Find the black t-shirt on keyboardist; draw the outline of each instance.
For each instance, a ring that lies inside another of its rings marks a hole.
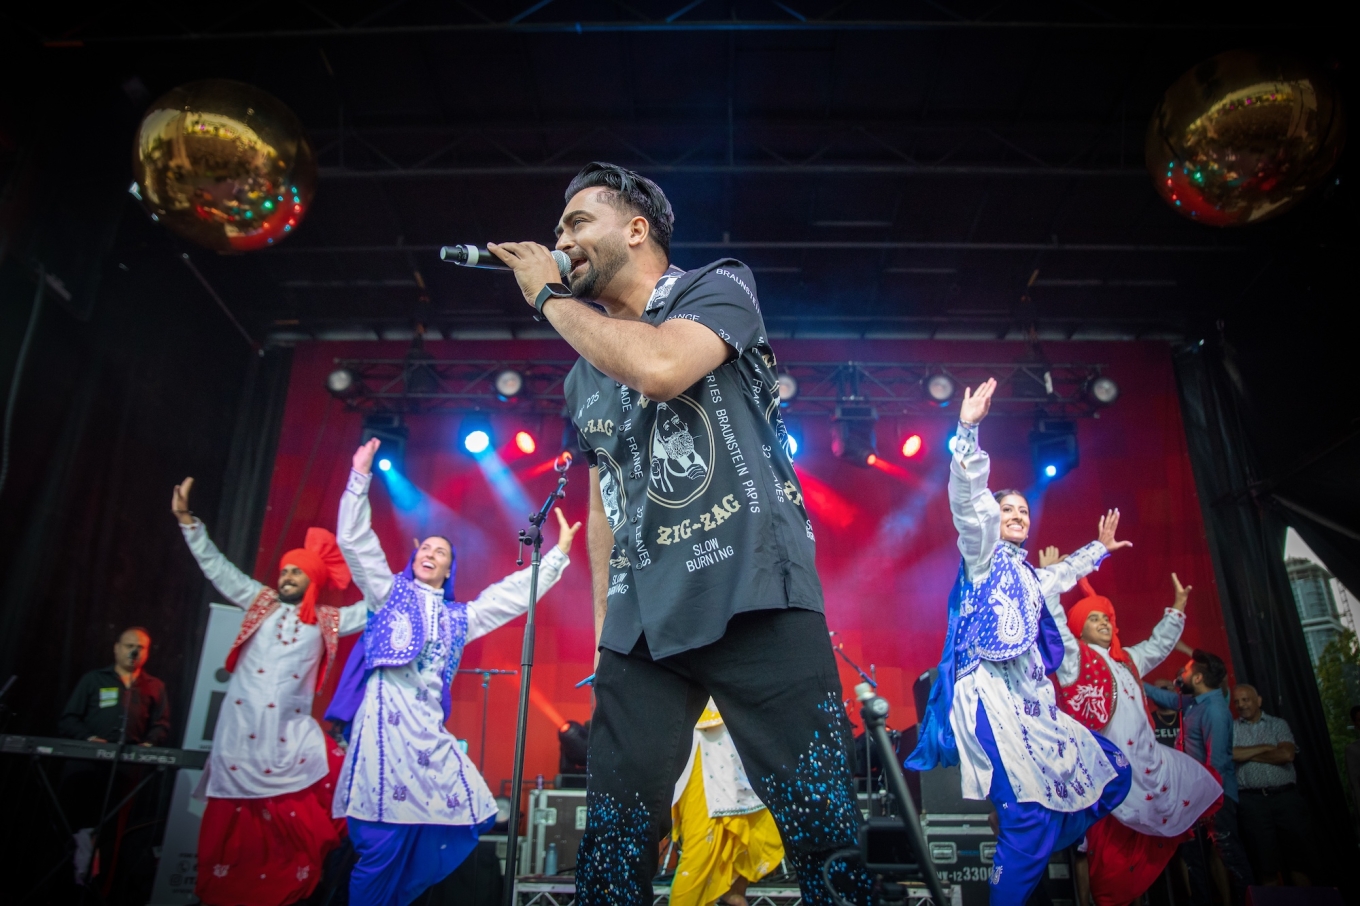
[[[568,407],[588,460],[599,469],[602,495],[616,544],[611,556],[608,608],[600,646],[626,655],[644,632],[652,657],[660,658],[717,641],[736,612],[793,607],[822,612],[823,592],[815,568],[815,541],[787,446],[787,434],[780,412],[774,357],[767,340],[750,269],[727,258],[688,272],[672,266],[657,284],[642,318],[652,324],[683,317],[710,328],[730,346],[733,357],[674,399],[659,403],[609,378],[580,358],[564,383]]]

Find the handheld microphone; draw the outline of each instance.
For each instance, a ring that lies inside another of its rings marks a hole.
[[[470,244],[462,244],[441,247],[439,254],[441,260],[450,263],[473,268],[508,271],[512,269],[493,254],[483,247]],[[571,270],[570,256],[559,250],[553,250],[551,254],[558,267],[560,274],[564,279]]]

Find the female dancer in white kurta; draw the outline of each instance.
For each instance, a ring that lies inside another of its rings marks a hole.
[[[530,569],[524,569],[491,586],[466,605],[452,602],[453,550],[437,547],[447,540],[435,535],[427,539],[404,572],[394,576],[372,527],[368,491],[375,443],[360,448],[339,510],[338,543],[373,615],[365,638],[366,652],[353,655],[345,677],[357,666],[362,670],[362,698],[352,716],[350,740],[334,803],[334,815],[348,817],[359,860],[351,879],[351,902],[403,906],[456,868],[497,813],[494,799],[483,778],[446,727],[449,684],[465,645],[528,610]],[[543,559],[538,579],[540,596],[553,587],[570,561],[567,554],[578,526],[568,526],[558,510],[560,541]],[[394,658],[392,652],[412,648],[423,637],[424,645],[408,659]]]
[[[785,857],[783,843],[772,816],[751,785],[732,738],[711,698],[696,724],[690,759],[676,784],[672,804],[673,838],[679,843],[681,854],[672,883],[669,902],[675,906],[705,906],[716,902],[721,906],[745,906],[746,887],[774,870]]]
[[[965,799],[989,799],[996,808],[1000,830],[990,880],[990,902],[996,906],[1024,903],[1039,881],[1052,852],[1070,845],[1125,797],[1129,782],[1129,762],[1120,752],[1058,709],[1052,684],[1045,677],[1062,662],[1062,641],[1044,602],[1045,595],[1068,589],[1112,551],[1130,545],[1115,539],[1119,513],[1112,511],[1099,521],[1099,539],[1045,570],[1029,566],[1022,545],[1028,538],[1030,521],[1027,501],[1018,492],[989,490],[990,459],[978,444],[978,423],[985,417],[996,382],[992,379],[964,397],[949,480],[950,503],[963,560],[950,600],[945,648],[908,767],[919,771],[959,763]]]
[[[1056,594],[1046,599],[1064,640],[1064,658],[1057,672],[1063,707],[1085,725],[1116,744],[1133,767],[1131,793],[1111,814],[1087,834],[1092,894],[1098,906],[1129,902],[1141,895],[1157,878],[1175,850],[1178,841],[1222,796],[1221,786],[1203,765],[1181,751],[1156,743],[1140,679],[1161,664],[1177,644],[1185,625],[1184,609],[1190,592],[1173,576],[1177,596],[1146,642],[1121,647],[1113,605],[1082,580],[1086,596],[1063,615]]]

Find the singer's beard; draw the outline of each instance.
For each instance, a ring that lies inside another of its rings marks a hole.
[[[596,301],[627,262],[626,247],[622,239],[617,237],[609,237],[597,244],[595,254],[588,259],[587,268],[578,276],[570,277],[569,284],[575,298]]]

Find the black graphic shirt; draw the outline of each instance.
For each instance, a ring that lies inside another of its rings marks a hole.
[[[1168,715],[1164,715],[1155,709],[1152,713],[1154,735],[1158,743],[1175,748],[1179,738],[1181,726],[1181,715],[1179,711],[1172,712]]]
[[[588,459],[598,468],[606,515],[614,534],[607,612],[601,646],[626,655],[644,633],[652,656],[659,658],[717,641],[734,613],[792,607],[823,611],[822,589],[815,570],[815,542],[787,446],[787,433],[780,413],[774,356],[768,344],[751,273],[742,263],[728,258],[686,273],[673,266],[658,283],[642,317],[652,325],[683,317],[709,327],[730,346],[734,356],[674,399],[657,403],[606,376],[581,358],[564,383],[568,407]]]

